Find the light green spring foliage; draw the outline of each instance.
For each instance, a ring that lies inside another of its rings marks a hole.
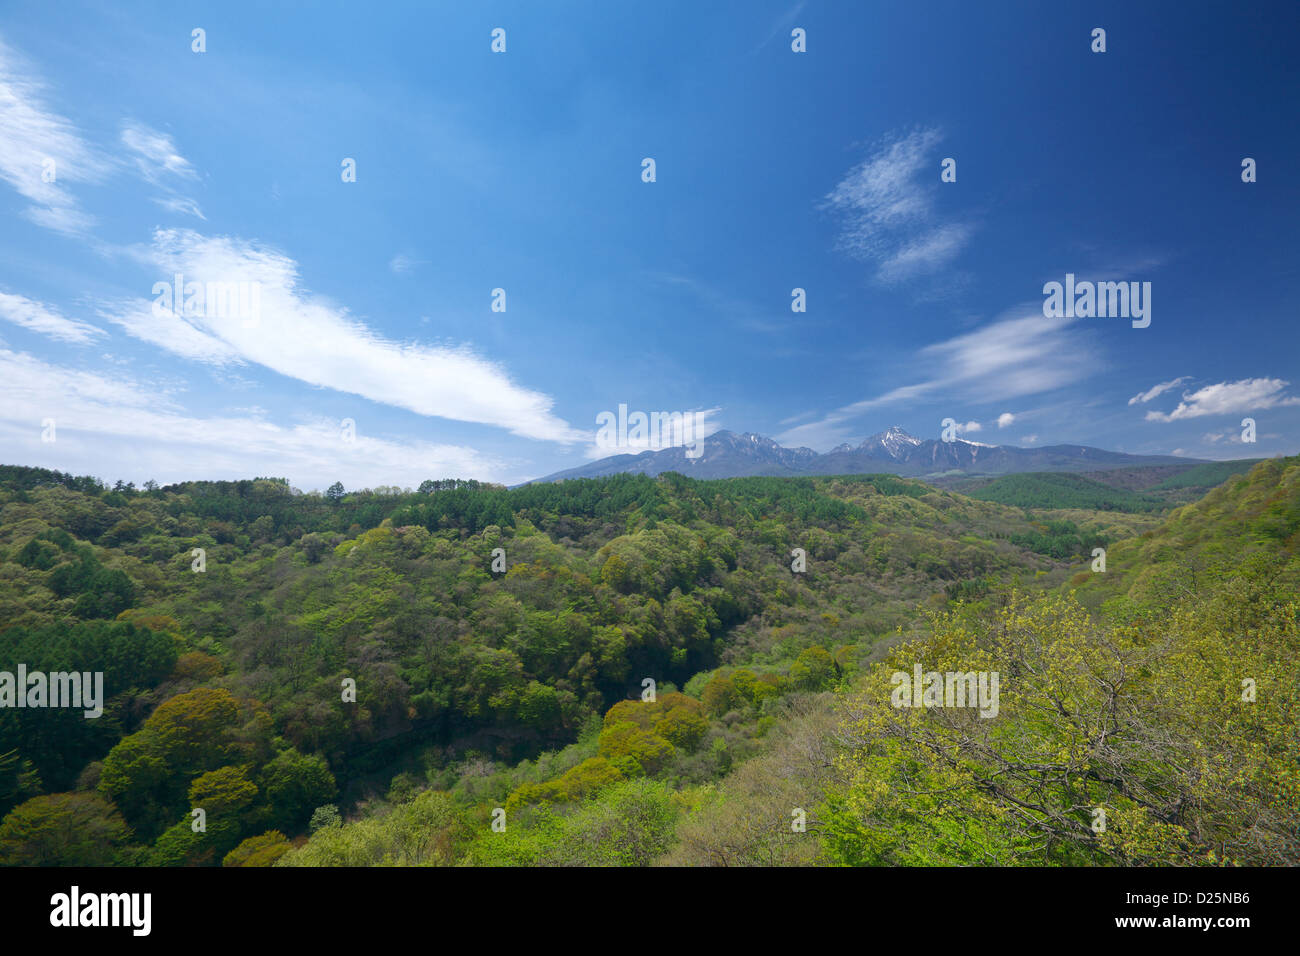
[[[291,845],[283,833],[273,830],[258,836],[245,839],[223,859],[222,865],[228,867],[265,867],[274,865],[281,857],[291,849]]]
[[[277,866],[448,866],[457,864],[487,866],[647,866],[669,848],[677,815],[672,788],[661,782],[643,778],[613,783],[592,796],[560,811],[547,804],[504,814],[504,829],[493,829],[488,814],[455,803],[449,794],[429,790],[383,814],[340,825],[321,827],[302,847],[286,852]]]
[[[696,482],[673,475],[513,490],[454,484],[415,496],[387,492],[309,500],[269,481],[134,496],[29,483],[13,490],[0,467],[0,616],[73,640],[63,617],[109,613],[78,596],[73,556],[89,540],[101,565],[123,571],[150,604],[121,614],[176,646],[175,662],[108,704],[110,737],[65,740],[24,722],[19,747],[0,742],[0,863],[59,862],[262,865],[1298,864],[1297,549],[1300,545],[1300,461],[1266,461],[1197,502],[1166,515],[1024,510],[960,497],[889,476]],[[999,714],[988,720],[970,709],[893,707],[891,674],[924,670],[999,672]],[[493,751],[465,754],[432,740],[403,753],[389,744],[442,722],[483,733]],[[399,766],[386,800],[343,804],[351,822],[311,813],[394,762]],[[1097,534],[1109,539],[1107,574],[1092,574],[1079,549]],[[656,703],[621,699],[645,672],[661,680]],[[337,705],[339,676],[355,674],[364,693],[354,709]],[[498,545],[510,554],[507,574],[489,574],[485,556]],[[208,548],[208,573],[189,573],[189,546]],[[200,801],[209,812],[206,834],[194,834],[187,813]],[[789,548],[807,549],[807,573],[790,572]],[[1043,591],[1011,594],[1015,575]],[[494,809],[505,810],[505,831],[491,829]]]
[[[1295,663],[1300,656],[1299,604],[1290,592],[1254,588],[1253,568],[1221,582],[1221,592],[1142,625],[1097,625],[1069,596],[1015,597],[987,623],[955,614],[934,620],[932,640],[897,647],[844,705],[850,745],[837,761],[840,781],[827,800],[827,845],[832,859],[849,864],[955,865],[1074,864],[1218,864],[1295,865],[1300,859],[1293,833],[1300,814],[1300,750],[1295,727],[1300,698]],[[999,714],[987,720],[970,708],[893,706],[891,675],[896,670],[910,674],[918,661],[925,671],[997,671],[1001,674]]]
[[[282,866],[448,866],[456,862],[469,825],[464,813],[446,793],[425,790],[408,803],[399,805],[384,814],[341,825],[326,825],[317,830],[306,844],[284,854],[275,865]]]
[[[1300,495],[1300,458],[1268,459],[1255,465],[1248,474],[1232,477],[1196,502],[1176,509],[1158,527],[1108,548],[1106,574],[1093,574],[1083,570],[1070,581],[1088,608],[1102,608],[1110,600],[1121,614],[1136,609],[1160,609],[1211,589],[1252,555],[1275,558],[1280,564],[1272,573],[1294,590],[1300,590]]]
[[[643,778],[613,783],[563,814],[547,806],[506,817],[506,830],[497,833],[482,827],[465,860],[472,865],[505,866],[647,866],[669,849],[677,817],[673,790],[662,782]]]
[[[535,781],[511,791],[505,832],[491,832],[483,806],[470,811],[470,838],[460,862],[478,865],[605,865],[654,862],[678,865],[1201,865],[1298,863],[1294,826],[1300,816],[1297,600],[1291,584],[1297,519],[1295,465],[1258,468],[1238,489],[1176,514],[1158,534],[1119,548],[1121,573],[1107,583],[1111,594],[1124,594],[1105,615],[1091,614],[1068,593],[993,595],[985,604],[929,615],[924,626],[863,672],[850,694],[788,697],[792,686],[815,690],[836,683],[837,655],[806,647],[783,674],[727,667],[689,682],[701,703],[665,695],[658,706],[628,700],[611,708],[600,731],[598,751],[547,781]],[[998,713],[984,718],[975,708],[894,707],[894,671],[910,674],[918,662],[925,671],[999,673]],[[1201,590],[1165,590],[1152,597],[1149,574],[1126,557],[1125,549],[1145,549],[1149,565],[1172,565],[1180,548],[1207,558],[1236,548],[1242,558],[1201,575]],[[725,720],[761,713],[785,700],[763,752],[731,764],[736,740],[721,733]],[[670,766],[703,758],[731,771],[721,781],[664,786]]]

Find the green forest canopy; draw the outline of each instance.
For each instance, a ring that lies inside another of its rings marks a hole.
[[[0,465],[0,668],[103,670],[108,701],[98,721],[61,711],[0,709],[0,863],[301,865],[370,864],[999,864],[1294,863],[1296,814],[1296,562],[1300,465],[1275,458],[1181,509],[1073,476],[1008,476],[967,497],[894,476],[701,480],[623,475],[515,488],[445,479],[403,489],[301,494],[279,479],[117,487],[44,470]],[[891,707],[887,677],[918,662],[942,670],[997,670],[1008,676],[996,720],[946,710]],[[1090,570],[1095,547],[1107,548],[1107,573]],[[1106,516],[1118,511],[1146,515],[1137,526]],[[948,759],[955,740],[967,741],[960,763]],[[1181,770],[1199,760],[1194,790]]]

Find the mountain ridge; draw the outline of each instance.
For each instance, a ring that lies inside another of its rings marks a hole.
[[[844,474],[889,473],[912,477],[953,473],[996,475],[1033,471],[1091,471],[1106,467],[1203,464],[1207,460],[1161,455],[1135,455],[1078,444],[1063,444],[1033,448],[988,444],[960,439],[949,441],[917,438],[896,425],[854,444],[844,443],[823,454],[806,447],[788,448],[768,437],[749,432],[738,433],[722,429],[703,439],[702,453],[692,458],[684,445],[617,455],[537,478],[523,484],[631,473],[655,476],[672,470],[698,478],[765,476],[781,477]]]

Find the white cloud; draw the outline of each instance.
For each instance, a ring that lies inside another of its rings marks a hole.
[[[170,136],[137,122],[130,122],[123,125],[121,140],[129,151],[141,176],[149,183],[163,190],[166,195],[152,199],[156,204],[169,211],[206,220],[195,199],[178,194],[175,185],[178,180],[198,180],[198,175],[191,163],[181,154]]]
[[[347,310],[301,287],[297,263],[278,251],[233,237],[206,237],[189,230],[157,230],[152,245],[134,250],[139,259],[158,269],[158,281],[169,281],[180,272],[188,282],[255,282],[260,284],[260,316],[255,324],[238,315],[169,316],[159,321],[142,300],[105,309],[107,315],[134,335],[190,358],[216,363],[238,360],[263,366],[300,381],[345,392],[421,414],[497,426],[524,437],[564,442],[581,441],[589,437],[553,414],[551,397],[516,385],[504,370],[467,347],[434,347],[388,340],[351,316]]]
[[[892,284],[920,275],[933,273],[953,259],[965,244],[971,233],[970,227],[953,224],[939,227],[902,246],[879,265],[878,277],[881,281]]]
[[[1209,432],[1202,436],[1202,443],[1208,445],[1216,445],[1221,442],[1239,445],[1245,445],[1241,429],[1231,427],[1221,432]],[[1276,438],[1276,435],[1266,435],[1261,433],[1257,435],[1257,439],[1262,438]]]
[[[0,40],[0,178],[33,204],[24,213],[30,220],[47,228],[67,234],[85,233],[93,224],[93,218],[80,209],[74,197],[64,186],[68,183],[100,181],[112,166],[83,142],[70,122],[44,105],[45,91],[33,77],[33,70]],[[53,182],[46,182],[47,172],[52,173]]]
[[[1160,383],[1145,391],[1139,393],[1128,400],[1129,406],[1148,402],[1169,390],[1177,387],[1189,380],[1190,376],[1183,376],[1170,381]]]
[[[1149,411],[1145,416],[1146,420],[1167,422],[1216,414],[1234,414],[1300,404],[1300,398],[1284,396],[1282,391],[1290,382],[1271,378],[1255,378],[1206,386],[1193,392],[1185,392],[1180,402],[1172,412]]]
[[[33,203],[24,214],[38,225],[69,235],[84,235],[94,226],[94,217],[83,211],[67,186],[71,183],[98,183],[121,166],[121,161],[87,145],[71,122],[45,105],[46,90],[34,76],[34,69],[0,40],[0,178]],[[168,193],[154,202],[171,211],[204,218],[195,200],[177,195],[172,184],[177,180],[195,180],[198,176],[190,163],[179,153],[170,137],[137,122],[124,125],[120,138],[143,178]]]
[[[156,185],[170,177],[193,179],[198,178],[193,166],[179,152],[170,136],[152,129],[140,123],[128,123],[123,126],[121,140],[134,156],[137,167],[145,179]]]
[[[1026,444],[1034,444],[1038,442],[1039,438],[1036,434],[1030,434],[1022,437],[1021,441]]]
[[[977,421],[969,421],[964,424],[956,424],[956,431],[959,433],[976,433],[982,431],[982,425]]]
[[[322,488],[338,479],[348,488],[395,484],[413,487],[426,478],[455,474],[513,483],[527,476],[505,474],[505,464],[470,448],[417,441],[394,442],[359,431],[353,444],[341,441],[339,422],[315,419],[284,426],[269,421],[254,411],[200,418],[186,414],[169,394],[125,378],[116,378],[54,366],[28,354],[0,349],[0,445],[27,462],[78,474],[89,473],[107,479],[177,481],[193,479],[197,473],[210,478],[245,478],[255,475],[283,475],[302,488]],[[104,475],[104,462],[123,462],[121,448],[131,447],[130,472]],[[40,421],[55,418],[56,442],[42,443]]]
[[[707,409],[683,412],[683,420],[688,416],[694,416],[691,424],[682,426],[689,432],[686,436],[678,436],[671,432],[667,435],[662,434],[663,428],[657,430],[661,433],[632,438],[629,434],[627,443],[618,447],[604,447],[594,444],[598,429],[594,429],[589,438],[594,443],[585,449],[584,456],[589,459],[598,459],[625,454],[639,454],[645,451],[654,451],[684,445],[690,450],[694,449],[696,441],[707,437],[721,428],[716,416],[721,412],[720,406]],[[660,409],[645,409],[641,412],[648,416],[664,410]],[[618,410],[608,410],[615,418],[614,432],[618,430],[617,421]],[[639,410],[627,409],[629,417]],[[690,440],[681,441],[683,437]]]
[[[974,229],[965,224],[938,222],[933,212],[936,190],[940,188],[938,163],[931,152],[943,137],[937,129],[927,129],[885,140],[870,157],[852,169],[825,199],[825,206],[844,215],[844,227],[839,240],[840,247],[852,255],[878,263],[877,280],[891,284],[938,271],[956,257],[968,241]]]
[[[165,349],[185,358],[214,365],[243,364],[237,351],[225,342],[194,325],[174,312],[154,313],[154,300],[135,299],[103,304],[98,313],[104,318],[122,327],[134,337]]]
[[[410,272],[418,262],[406,254],[397,254],[389,261],[389,269],[395,274],[404,274]]]
[[[967,398],[974,401],[995,401],[1051,391],[1087,378],[1100,363],[1087,338],[1071,327],[1074,320],[1044,318],[1040,303],[1032,303],[1009,310],[987,326],[926,347],[917,352],[912,362],[927,376],[923,380],[841,407],[817,421],[787,430],[776,438],[783,444],[828,448],[857,434],[851,423],[866,413],[884,407],[918,402],[940,393],[946,398]]]
[[[1016,419],[1015,415],[1008,412],[1004,412],[997,417],[997,425],[999,429],[1005,428],[1013,424]]]
[[[153,199],[156,204],[169,211],[184,215],[189,215],[207,221],[196,201],[192,198],[179,196],[167,196]]]
[[[86,344],[105,334],[102,330],[88,323],[64,317],[50,306],[19,295],[0,292],[0,318],[58,340],[78,344]]]

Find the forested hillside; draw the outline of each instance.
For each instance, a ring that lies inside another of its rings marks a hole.
[[[970,496],[982,500],[1033,508],[1077,508],[1126,512],[1150,512],[1163,509],[1163,501],[1123,489],[1114,488],[1080,475],[1064,473],[1023,473],[998,478],[984,486],[969,492]]]
[[[103,716],[87,720],[80,710],[0,708],[0,862],[7,864],[315,865],[998,864],[1298,863],[1296,530],[1300,528],[1300,461],[1276,458],[1173,513],[1155,499],[1068,478],[975,499],[893,476],[701,480],[623,475],[509,489],[474,482],[426,481],[416,492],[394,488],[302,494],[280,479],[119,488],[38,469],[0,467],[0,670],[103,672]],[[890,675],[923,670],[997,672],[1001,677],[998,713],[896,705]],[[1107,549],[1107,571],[1094,572],[1094,548]]]

